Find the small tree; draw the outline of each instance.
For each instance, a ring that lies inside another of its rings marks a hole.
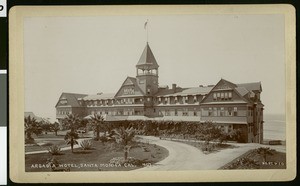
[[[45,134],[47,134],[47,131],[48,133],[51,129],[51,127],[50,123],[49,123],[45,121],[41,121],[40,124],[41,127]]]
[[[98,114],[94,114],[89,120],[90,124],[93,126],[94,130],[96,133],[96,140],[99,140],[100,138],[100,128],[103,128],[104,130],[104,136],[106,136],[106,131],[104,125],[104,117],[102,115]]]
[[[57,133],[60,129],[59,123],[55,122],[55,123],[51,125],[51,130],[54,131],[56,136],[57,136]]]
[[[36,120],[33,116],[32,118],[29,114],[29,116],[24,118],[24,122],[25,136],[27,140],[33,140],[32,135],[33,134],[34,134],[38,135],[42,133],[42,129],[40,125]]]
[[[71,149],[73,153],[73,146],[76,144],[78,144],[78,141],[75,139],[78,139],[78,134],[76,132],[72,131],[71,132],[67,132],[64,138],[66,142],[66,143],[71,145]]]
[[[77,115],[69,114],[63,119],[62,123],[66,126],[66,128],[71,130],[71,132],[75,132],[75,131],[79,126],[81,122],[81,120]]]
[[[129,128],[125,129],[126,128],[122,127],[118,129],[115,129],[114,132],[115,134],[113,136],[116,140],[117,143],[121,144],[124,148],[124,157],[125,161],[127,160],[129,152],[131,146],[130,145],[132,142],[135,135],[135,130],[133,128]]]
[[[267,160],[267,156],[269,155],[273,155],[275,151],[274,149],[271,149],[267,147],[261,147],[257,149],[257,153],[261,155],[263,159],[264,162],[268,161]]]

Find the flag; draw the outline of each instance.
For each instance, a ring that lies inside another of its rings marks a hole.
[[[147,20],[144,25],[144,29],[146,29],[148,21],[149,20]]]

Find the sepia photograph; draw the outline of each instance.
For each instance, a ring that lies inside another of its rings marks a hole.
[[[23,16],[22,21],[22,63],[23,113],[23,123],[18,123],[18,128],[22,129],[23,152],[24,156],[22,161],[26,173],[37,172],[41,173],[62,172],[97,172],[101,174],[107,172],[139,172],[198,171],[213,170],[217,171],[252,170],[287,170],[287,127],[295,124],[287,122],[287,90],[286,15],[277,13],[271,14],[218,13],[180,14],[171,13],[157,14],[147,9],[144,13],[136,14],[73,15],[69,16],[58,14],[39,16]]]

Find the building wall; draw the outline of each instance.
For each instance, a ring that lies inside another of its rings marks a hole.
[[[138,85],[146,95],[148,95],[147,91],[147,88],[150,87],[150,93],[149,95],[152,95],[158,92],[158,76],[152,75],[139,75],[141,76],[137,76]],[[153,83],[154,82],[156,83]]]

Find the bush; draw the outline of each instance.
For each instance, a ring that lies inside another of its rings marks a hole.
[[[146,159],[142,160],[137,159],[132,157],[128,157],[126,161],[124,158],[125,157],[116,157],[112,158],[109,162],[111,164],[117,164],[124,165],[126,163],[131,164],[137,166],[142,166],[144,162],[145,163],[149,163],[150,161]]]
[[[88,150],[92,149],[92,141],[90,140],[84,140],[80,143],[80,147],[81,146],[83,150]]]
[[[32,138],[26,138],[25,140],[25,144],[35,144],[35,140]]]
[[[102,143],[104,143],[108,141],[109,139],[105,136],[100,136],[99,139]]]
[[[48,152],[52,154],[53,155],[58,155],[63,154],[61,152],[61,148],[59,146],[55,145],[52,145],[54,146],[50,146],[48,149]]]
[[[201,145],[201,149],[204,153],[206,151],[207,152],[211,152],[215,150],[215,144],[211,143],[202,143]]]

